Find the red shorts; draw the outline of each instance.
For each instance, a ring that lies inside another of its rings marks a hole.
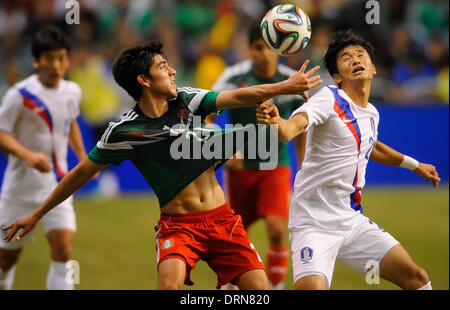
[[[289,215],[289,202],[291,191],[291,167],[281,166],[271,170],[235,170],[229,169],[225,170],[226,189],[230,205],[236,212],[242,216],[244,228],[248,228],[252,223],[261,218],[273,215],[287,219]]]
[[[189,275],[198,261],[202,260],[206,261],[213,271],[217,274],[218,280],[217,288],[234,280],[247,271],[255,269],[265,269],[262,261],[243,227],[241,217],[235,214],[227,203],[213,210],[184,214],[163,214],[155,227],[156,237],[157,260],[158,265],[167,258],[180,257],[186,262],[186,272],[185,285],[194,285]]]

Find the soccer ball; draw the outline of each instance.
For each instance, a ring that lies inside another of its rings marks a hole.
[[[282,4],[275,7],[268,11],[262,20],[261,24],[262,38],[271,50],[280,55],[285,56],[291,55],[300,51],[307,46],[311,38],[311,24],[309,18],[301,9],[294,5],[290,4]]]

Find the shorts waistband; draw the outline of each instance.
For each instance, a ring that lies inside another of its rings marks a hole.
[[[215,219],[220,216],[225,214],[234,213],[226,201],[224,204],[216,208],[210,210],[190,213],[182,214],[173,214],[161,213],[160,217],[160,221],[182,222],[187,223],[191,223],[202,222]]]

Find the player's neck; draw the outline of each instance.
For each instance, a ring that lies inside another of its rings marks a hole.
[[[367,107],[370,95],[371,85],[371,81],[360,81],[356,83],[353,83],[343,84],[341,88],[350,98],[354,103],[363,108]]]
[[[267,67],[257,66],[253,65],[253,71],[256,76],[260,78],[271,78],[276,74],[277,68],[275,67]]]
[[[158,118],[168,111],[168,101],[166,97],[154,96],[151,95],[146,92],[144,92],[140,101],[139,102],[139,107],[143,113],[147,116],[151,118]]]
[[[57,89],[59,86],[60,81],[59,79],[55,81],[48,81],[39,74],[37,74],[38,80],[45,88],[53,89]]]

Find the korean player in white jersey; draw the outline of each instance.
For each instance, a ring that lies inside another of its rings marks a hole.
[[[408,253],[395,238],[362,214],[361,191],[365,183],[365,170],[369,159],[381,164],[408,168],[426,180],[431,180],[434,186],[438,186],[440,179],[433,165],[422,163],[389,147],[377,139],[379,116],[377,109],[369,102],[371,83],[376,73],[376,68],[373,63],[374,51],[372,45],[351,31],[338,33],[329,46],[324,59],[325,66],[338,86],[325,86],[304,105],[292,113],[288,120],[280,118],[276,106],[269,104],[262,104],[257,110],[258,122],[269,124],[278,124],[278,136],[280,140],[287,141],[306,131],[307,137],[305,158],[301,170],[297,173],[290,207],[289,226],[295,289],[330,289],[336,259],[360,273],[366,273],[366,263],[376,261],[379,265],[380,276],[404,289],[431,289],[431,283],[426,271],[414,263]]]
[[[8,164],[4,175],[0,198],[0,225],[4,225],[25,215],[40,205],[52,191],[67,171],[67,149],[68,143],[80,161],[86,157],[82,139],[76,119],[79,114],[79,104],[81,96],[81,89],[76,83],[62,79],[69,66],[69,46],[68,39],[62,31],[54,27],[46,27],[37,32],[31,46],[34,67],[38,72],[10,87],[4,96],[0,106],[0,149],[8,153]],[[66,283],[65,278],[66,272],[65,263],[71,259],[72,241],[77,226],[71,196],[42,219],[42,226],[50,246],[52,260],[47,278],[47,289],[73,289],[73,284]],[[7,243],[0,239],[0,289],[11,289],[14,278],[15,266],[24,245],[32,236],[31,234],[26,238]]]

